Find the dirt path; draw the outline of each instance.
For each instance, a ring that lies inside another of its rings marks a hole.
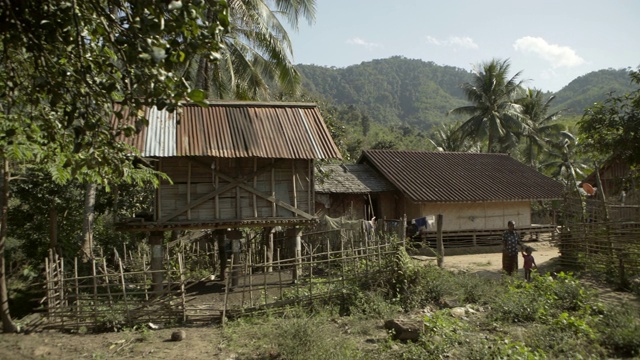
[[[499,278],[501,276],[502,262],[502,252],[447,256],[445,251],[444,267],[448,269]],[[559,254],[558,248],[546,241],[530,242],[525,244],[534,249],[533,255],[540,273],[544,273],[557,270]],[[518,272],[519,276],[524,277],[522,266],[523,262],[520,257],[519,262],[520,268]]]

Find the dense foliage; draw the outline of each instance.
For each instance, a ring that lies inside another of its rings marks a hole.
[[[196,57],[205,57],[213,61],[219,57],[221,37],[228,25],[227,3],[223,0],[152,2],[144,0],[118,1],[93,0],[79,1],[8,1],[0,2],[0,131],[0,156],[2,180],[0,228],[0,314],[4,331],[11,332],[17,330],[9,314],[5,269],[5,246],[7,237],[10,181],[21,175],[26,176],[34,169],[45,174],[41,178],[60,184],[71,183],[101,184],[106,188],[118,183],[157,183],[159,174],[132,161],[137,152],[118,140],[120,136],[129,136],[140,130],[148,121],[137,112],[144,106],[156,106],[160,109],[175,110],[180,101],[187,99],[197,102],[204,100],[205,92],[191,87],[183,78],[187,62]],[[50,214],[58,214],[57,203],[63,196],[42,190],[43,199],[50,201]],[[57,248],[53,234],[57,231],[56,216],[49,216],[52,251]],[[134,119],[123,119],[123,110],[116,110],[116,101],[135,114]]]
[[[594,158],[603,160],[601,156],[615,155],[623,159],[631,165],[640,165],[640,86],[636,89],[626,94],[612,95],[605,101],[594,105],[585,111],[583,118],[579,121],[579,126],[585,147]],[[635,84],[640,85],[640,71],[633,71],[630,77]]]

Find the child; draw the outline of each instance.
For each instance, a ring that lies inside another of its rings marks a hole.
[[[527,281],[531,281],[531,274],[532,268],[537,268],[534,257],[531,254],[533,250],[531,247],[527,246],[522,252],[522,254],[524,261],[524,267],[523,265],[525,280]]]

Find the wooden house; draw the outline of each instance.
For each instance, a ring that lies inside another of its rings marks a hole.
[[[388,196],[380,200],[382,211],[387,218],[401,218],[405,213],[408,219],[422,218],[429,215],[443,214],[443,232],[497,232],[505,229],[509,220],[515,221],[519,229],[534,229],[538,224],[531,223],[531,202],[536,201],[562,199],[564,188],[562,184],[504,154],[442,152],[379,150],[365,150],[358,161],[359,164],[367,164],[393,184],[398,191],[397,196]]]
[[[611,157],[606,161],[595,171],[590,174],[582,181],[581,185],[585,183],[589,184],[593,188],[598,188],[600,187],[597,181],[597,175],[599,175],[602,188],[606,197],[619,197],[623,191],[626,192],[634,188],[631,168],[628,163],[619,157]]]
[[[380,206],[381,202],[388,202],[387,198],[398,191],[390,182],[366,164],[341,164],[339,165],[323,165],[319,168],[316,186],[316,215],[321,216],[338,217],[345,216],[352,219],[363,219],[370,220],[374,217],[383,218],[386,210]]]
[[[602,198],[606,200],[609,220],[621,222],[640,221],[640,189],[637,180],[637,176],[628,163],[620,157],[614,155],[606,161],[596,170],[586,177],[579,185],[585,190],[586,196],[587,211],[589,214],[589,221],[605,221],[605,216],[602,212],[603,207],[601,202]],[[602,190],[602,194],[598,193]]]
[[[340,159],[341,155],[332,138],[316,105],[307,103],[274,103],[218,101],[203,107],[193,104],[182,104],[174,114],[154,108],[147,108],[144,115],[150,122],[135,136],[119,139],[136,148],[142,157],[156,169],[168,175],[170,181],[162,180],[155,194],[152,213],[147,216],[124,219],[118,225],[120,230],[151,232],[149,242],[152,246],[152,269],[161,269],[163,232],[179,229],[215,229],[219,243],[225,239],[240,241],[242,234],[238,229],[248,227],[272,229],[278,225],[292,229],[294,254],[299,257],[301,225],[317,222],[314,212],[315,203],[314,172],[316,160]],[[273,235],[268,243],[269,259],[273,256]],[[155,278],[153,283],[160,287],[163,279]],[[125,115],[125,121],[133,122],[136,118]],[[221,259],[226,255],[221,251]]]
[[[150,123],[136,136],[122,139],[137,149],[158,170],[167,174],[171,181],[163,180],[156,192],[153,214],[147,219],[134,218],[120,225],[125,231],[161,231],[179,229],[220,229],[244,227],[263,227],[303,225],[314,221],[314,175],[315,161],[321,159],[340,159],[341,155],[333,141],[318,109],[314,104],[290,103],[225,102],[211,102],[207,108],[185,103],[175,114],[150,108],[145,111]]]

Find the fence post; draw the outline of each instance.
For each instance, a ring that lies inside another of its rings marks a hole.
[[[152,231],[149,237],[149,243],[151,246],[151,265],[153,288],[153,292],[159,294],[162,292],[163,288],[163,248],[162,244],[163,240],[163,232],[159,231]]]
[[[438,267],[442,268],[444,265],[444,253],[443,234],[442,230],[443,224],[443,215],[438,213],[437,218],[437,263]]]
[[[398,236],[402,243],[402,246],[405,247],[406,235],[407,217],[405,213],[401,219],[401,224],[399,224],[398,231]]]

